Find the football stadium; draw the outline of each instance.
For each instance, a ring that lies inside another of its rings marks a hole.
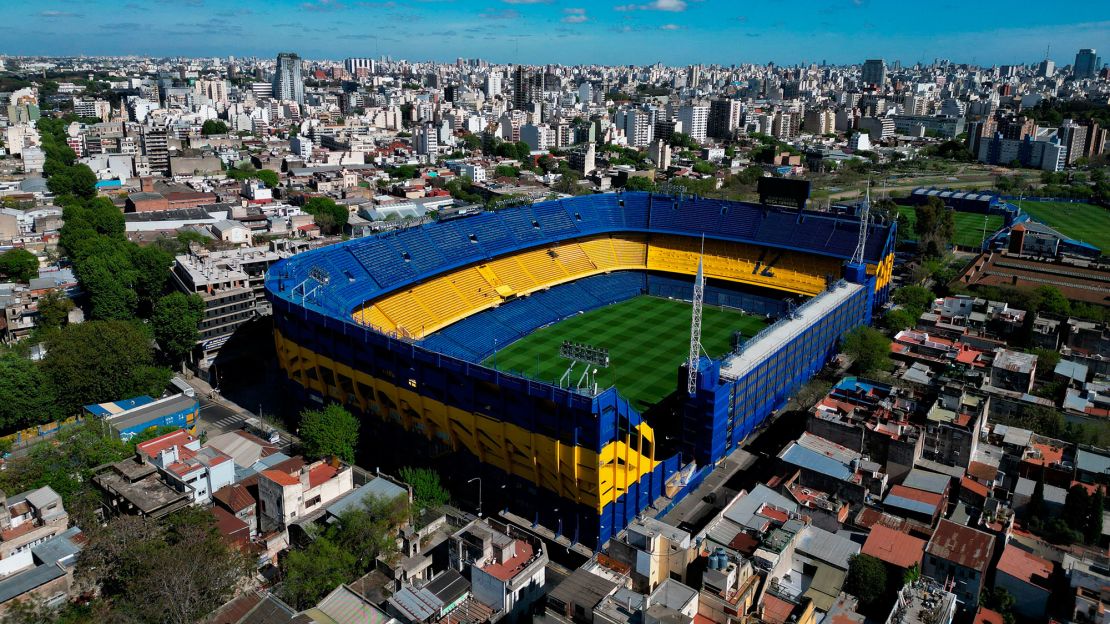
[[[894,225],[797,209],[678,195],[627,192],[574,197],[514,206],[358,239],[303,253],[274,265],[265,283],[273,306],[278,359],[293,395],[307,405],[342,402],[382,439],[420,440],[425,449],[412,448],[413,458],[450,455],[453,472],[505,491],[509,511],[579,543],[598,547],[653,504],[674,504],[784,404],[789,396],[835,355],[842,334],[870,321],[872,311],[886,300],[893,263]]]

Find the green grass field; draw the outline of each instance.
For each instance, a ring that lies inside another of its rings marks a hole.
[[[954,216],[955,226],[955,236],[952,242],[957,245],[977,248],[981,245],[983,238],[984,219],[982,214],[956,212]],[[1004,220],[1001,215],[988,215],[986,219],[986,236],[988,237],[1003,226]],[[913,207],[899,205],[899,213],[908,219],[910,231],[907,235],[911,240],[914,236],[912,230],[916,217]]]
[[[1100,247],[1104,255],[1110,254],[1110,210],[1090,204],[1078,204],[1058,202],[1013,201],[1033,218],[1059,231],[1066,236]]]
[[[688,357],[691,307],[689,303],[648,296],[642,296],[581,314],[535,332],[502,349],[483,363],[503,370],[519,372],[532,378],[556,383],[570,363],[558,356],[560,345],[567,340],[610,349],[610,368],[599,370],[596,381],[601,389],[614,385],[640,411],[656,403],[675,390],[678,366]],[[746,337],[752,336],[766,325],[762,318],[750,316],[738,311],[706,306],[703,311],[702,340],[705,350],[715,358],[729,352],[732,333],[738,330]],[[573,384],[577,382],[584,368],[580,364],[573,375]]]

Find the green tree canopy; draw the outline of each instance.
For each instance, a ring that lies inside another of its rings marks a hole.
[[[845,584],[845,591],[857,597],[862,605],[866,606],[870,605],[882,595],[887,586],[887,575],[884,563],[878,559],[868,555],[858,554],[852,556],[849,561],[849,568]]]
[[[399,477],[413,488],[413,496],[415,505],[422,509],[432,509],[447,504],[450,500],[450,493],[441,485],[439,473],[434,470],[426,468],[405,467],[400,470]]]
[[[32,253],[22,248],[13,248],[0,254],[0,274],[12,280],[22,282],[27,282],[38,276],[39,263],[38,258]]]
[[[307,410],[302,412],[299,433],[306,455],[316,458],[336,457],[347,463],[354,463],[355,451],[358,440],[359,422],[349,411],[337,404],[330,404],[321,410]]]
[[[291,551],[284,557],[283,566],[282,598],[295,609],[304,609],[315,605],[329,592],[342,583],[350,582],[353,578],[357,563],[355,554],[339,546],[326,536],[319,536],[307,548]]]
[[[76,307],[73,301],[60,290],[51,290],[41,297],[37,303],[38,319],[38,327],[47,331],[59,328],[67,323],[69,313]]]
[[[143,394],[159,396],[169,381],[169,371],[155,366],[150,335],[139,325],[124,321],[91,321],[65,327],[51,335],[46,342],[47,354],[43,362],[43,370],[58,391],[58,400],[62,413],[75,414],[83,405],[121,399]]]
[[[201,132],[203,136],[218,135],[227,134],[228,130],[226,123],[220,120],[212,119],[208,119],[202,125]]]
[[[630,191],[644,191],[651,192],[655,190],[656,186],[655,182],[650,178],[646,176],[630,176],[627,181],[624,188]]]
[[[98,588],[111,605],[117,621],[182,624],[200,621],[232,597],[254,569],[253,563],[246,553],[226,542],[216,529],[214,516],[209,510],[193,507],[175,513],[161,521],[137,516],[123,515],[111,520],[105,527],[93,530],[78,562],[77,577]]]
[[[160,298],[155,305],[151,317],[151,324],[155,338],[168,358],[175,362],[179,362],[189,354],[195,346],[198,336],[198,325],[204,316],[205,308],[204,301],[198,295],[175,292]]]
[[[846,334],[842,341],[842,350],[853,359],[855,369],[861,373],[866,374],[889,369],[891,364],[890,359],[890,341],[879,331],[867,326],[861,326]]]
[[[49,422],[61,415],[56,402],[54,387],[36,364],[10,350],[0,351],[0,435],[5,435],[29,426]]]
[[[348,222],[349,212],[347,208],[339,205],[330,197],[317,196],[307,200],[303,208],[305,212],[314,215],[315,221],[326,233],[332,234],[340,232]]]

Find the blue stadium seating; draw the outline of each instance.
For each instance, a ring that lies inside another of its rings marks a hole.
[[[563,199],[556,202],[546,202],[533,205],[534,212],[543,232],[548,236],[555,237],[576,233],[578,230],[572,217],[563,203]]]
[[[479,245],[490,255],[512,248],[516,245],[516,241],[498,213],[486,213],[457,222],[457,227],[467,235],[474,235]]]
[[[375,280],[379,284],[383,287],[388,287],[415,278],[416,274],[408,263],[404,262],[401,249],[392,237],[379,237],[366,240],[366,244],[350,246],[351,252]]]
[[[397,241],[409,254],[410,263],[414,271],[421,275],[446,264],[446,259],[429,237],[423,228],[411,228],[398,232]]]
[[[505,210],[501,212],[503,220],[513,237],[522,242],[544,240],[545,237],[541,229],[537,228],[533,223],[535,216],[530,206],[525,206],[518,209]]]
[[[481,256],[481,249],[475,244],[469,241],[465,234],[457,230],[455,222],[441,222],[423,228],[433,243],[446,258],[448,262],[454,263],[469,259],[476,259]]]
[[[620,196],[620,199],[623,203],[624,219],[627,227],[643,229],[648,227],[649,207],[652,202],[652,197],[644,193],[625,193]]]

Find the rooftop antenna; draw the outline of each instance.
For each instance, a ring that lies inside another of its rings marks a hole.
[[[704,235],[703,233],[697,271],[694,286],[692,300],[692,314],[690,348],[689,352],[687,389],[690,396],[694,395],[696,391],[698,364],[701,351],[701,345],[700,341],[702,320],[702,312],[704,296],[704,281],[703,268],[704,246]]]
[[[865,249],[866,245],[870,200],[869,196],[870,180],[868,177],[865,200],[861,208],[860,215],[860,227],[857,245],[850,263],[859,265],[863,263]]]

